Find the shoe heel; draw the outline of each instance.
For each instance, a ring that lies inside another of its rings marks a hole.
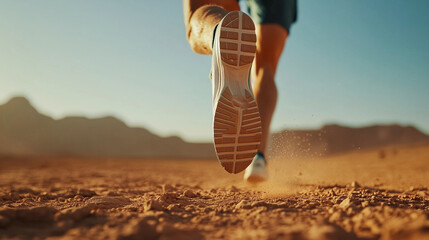
[[[220,28],[220,51],[222,62],[236,68],[251,65],[254,59],[256,51],[256,36],[254,23],[250,17],[242,12],[238,11],[234,11],[229,13],[222,21]]]

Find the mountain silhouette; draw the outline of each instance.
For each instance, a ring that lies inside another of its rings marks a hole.
[[[39,113],[25,97],[14,97],[0,107],[0,154],[7,155],[66,156],[99,157],[134,157],[157,158],[193,158],[212,159],[216,157],[212,144],[204,143],[188,143],[177,137],[160,137],[143,128],[128,126],[117,118],[109,117],[90,119],[83,117],[67,117],[57,120]]]
[[[0,107],[0,155],[55,156],[96,157],[128,157],[151,158],[187,158],[212,159],[216,158],[212,143],[189,143],[178,137],[160,137],[143,128],[137,127],[130,127],[120,120],[113,117],[106,117],[91,119],[84,117],[67,117],[57,120],[39,113],[25,97],[14,97]],[[286,130],[272,134],[272,139],[270,155],[283,156],[310,156],[314,157],[342,153],[357,150],[373,149],[398,144],[406,144],[422,142],[429,142],[429,136],[424,134],[412,126],[388,125],[378,125],[359,128],[354,128],[335,125],[327,125],[317,130]]]
[[[429,142],[429,136],[421,132],[414,127],[410,126],[401,126],[396,124],[390,125],[378,125],[356,128],[346,127],[333,124],[327,125],[317,130],[286,130],[273,134],[272,138],[272,154],[286,156],[302,156],[313,157],[336,154],[352,151],[373,149],[402,144],[409,144]]]

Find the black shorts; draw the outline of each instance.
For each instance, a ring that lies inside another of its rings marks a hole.
[[[249,13],[253,20],[257,24],[262,24],[273,23],[281,25],[283,27],[290,33],[290,28],[291,24],[297,20],[297,0],[245,0]]]

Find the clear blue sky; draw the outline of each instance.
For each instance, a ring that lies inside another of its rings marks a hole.
[[[191,51],[185,37],[181,1],[114,1],[110,0],[32,1],[0,0],[0,104],[17,95],[26,96],[43,113],[58,118],[70,115],[84,115],[90,117],[113,115],[120,118],[130,125],[146,127],[163,136],[179,135],[190,141],[211,140],[211,87],[209,77],[210,57],[198,55]],[[272,129],[319,127],[326,123],[339,123],[356,126],[378,123],[412,124],[429,134],[429,1],[421,0],[406,1],[396,0],[357,0],[351,1],[329,0],[299,0],[298,21],[292,28],[291,34],[280,62],[277,79],[280,95]]]

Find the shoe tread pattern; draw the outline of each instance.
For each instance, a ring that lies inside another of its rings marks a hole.
[[[246,100],[237,101],[233,96],[229,88],[225,88],[219,99],[214,118],[214,141],[215,149],[221,164],[228,173],[238,173],[246,169],[252,161],[258,150],[262,136],[261,121],[259,114],[258,107],[254,98],[250,92],[246,90]]]
[[[247,15],[241,12],[237,11],[228,14],[223,20],[221,25],[220,38],[220,48],[221,58],[223,62],[231,66],[239,68],[245,66],[252,64],[256,51],[256,40],[255,27],[253,22],[251,18]]]

